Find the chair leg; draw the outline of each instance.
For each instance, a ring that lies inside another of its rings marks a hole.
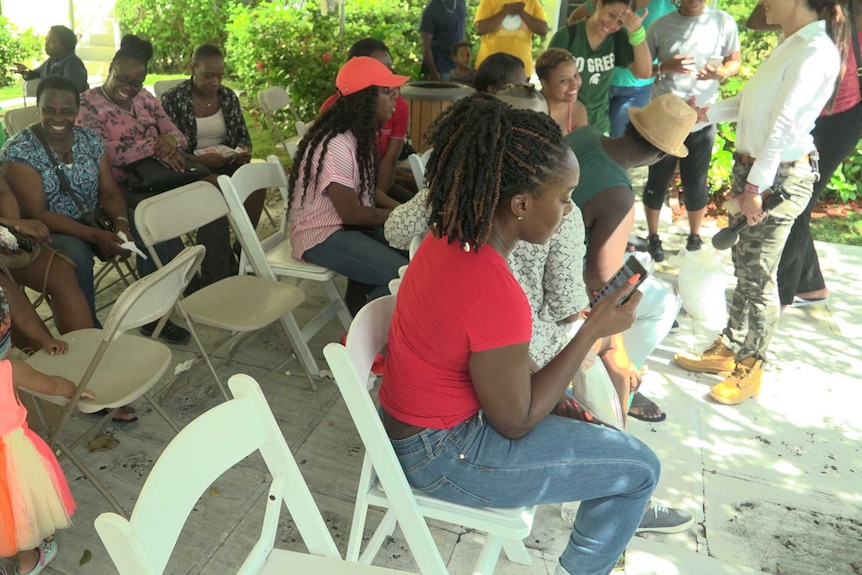
[[[114,510],[118,514],[127,519],[126,513],[117,500],[72,451],[65,443],[58,441],[54,446],[55,449],[59,449],[79,470],[91,484],[108,502]]]
[[[289,312],[280,318],[281,323],[285,331],[289,342],[308,380],[313,391],[318,391],[318,384],[312,375],[320,373],[317,363],[306,342],[292,312]]]
[[[487,538],[479,555],[474,571],[474,575],[492,575],[500,554],[503,542],[503,539],[499,536],[487,534]]]
[[[177,423],[168,415],[154,398],[147,392],[143,397],[147,400],[154,409],[166,422],[173,430],[177,435],[181,429]]]
[[[505,538],[502,542],[503,549],[509,561],[519,564],[528,566],[532,565],[532,557],[529,553],[523,541],[514,539]]]
[[[397,523],[395,512],[391,509],[387,509],[386,513],[369,541],[364,551],[357,561],[362,564],[371,564],[388,537],[393,534]],[[361,529],[358,537],[361,542]]]
[[[330,300],[335,303],[338,308],[338,316],[341,323],[345,330],[349,330],[350,325],[352,322],[352,317],[333,279],[330,279],[324,283],[325,290]]]

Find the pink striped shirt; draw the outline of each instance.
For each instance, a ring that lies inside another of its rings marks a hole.
[[[337,212],[326,189],[332,182],[356,189],[360,181],[356,156],[357,143],[351,132],[335,135],[328,143],[326,156],[315,186],[306,188],[303,175],[305,166],[301,167],[289,213],[290,221],[290,237],[293,257],[300,260],[305,251],[320,244],[343,227],[343,221]],[[322,146],[317,146],[311,157],[311,171],[312,177],[316,174]],[[366,197],[360,197],[360,205],[372,206],[372,193]],[[303,163],[307,160],[309,152],[307,151]],[[303,191],[306,195],[303,201]]]

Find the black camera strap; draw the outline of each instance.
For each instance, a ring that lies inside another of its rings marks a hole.
[[[62,191],[66,194],[71,197],[79,211],[79,218],[83,216],[87,211],[74,192],[62,168],[53,151],[48,145],[44,138],[41,125],[37,124],[33,124],[29,128],[45,150],[47,156],[56,174]]]

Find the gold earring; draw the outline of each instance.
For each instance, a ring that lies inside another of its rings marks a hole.
[[[524,218],[524,216],[518,216],[517,219],[519,220],[523,220]]]

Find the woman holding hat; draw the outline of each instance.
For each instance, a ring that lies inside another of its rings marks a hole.
[[[314,123],[300,142],[290,175],[289,202],[290,233],[293,257],[326,267],[357,282],[374,286],[368,300],[388,294],[388,282],[398,276],[398,269],[407,263],[406,256],[390,248],[383,237],[382,226],[396,202],[375,194],[376,157],[375,144],[378,128],[393,115],[398,90],[409,78],[393,74],[383,63],[371,57],[361,56],[350,59],[338,72],[335,83],[340,97]],[[347,306],[354,315],[365,301],[350,301]]]
[[[667,94],[652,101],[644,108],[629,107],[630,122],[620,138],[605,137],[597,127],[586,126],[572,132],[566,138],[578,158],[583,172],[590,174],[590,178],[583,178],[571,196],[582,212],[586,229],[587,243],[585,278],[587,289],[591,294],[597,293],[619,268],[626,253],[627,240],[634,224],[634,196],[627,172],[630,168],[651,165],[668,155],[684,158],[689,152],[683,143],[695,122],[696,116],[686,103],[677,96]],[[656,278],[650,277],[643,285],[644,298],[638,307],[636,324],[622,335],[634,369],[640,371],[648,356],[669,332],[680,308],[680,301],[671,288]],[[634,396],[629,416],[652,422],[664,421],[666,415],[650,400],[639,393]]]
[[[674,361],[690,371],[710,373],[732,372],[730,376],[713,387],[709,396],[723,404],[738,404],[759,394],[767,349],[778,324],[780,309],[776,275],[783,248],[795,219],[806,208],[819,173],[811,131],[818,116],[829,100],[839,79],[846,42],[847,27],[843,7],[835,0],[762,0],[767,22],[781,27],[786,39],[772,52],[737,96],[697,110],[699,120],[711,123],[737,121],[736,151],[732,185],[740,211],[729,219],[732,226],[745,220],[748,224],[733,249],[733,262],[738,283],[731,302],[728,324],[714,343],[697,356],[678,354]],[[763,195],[781,191],[787,196],[778,208],[767,213],[763,211]]]

